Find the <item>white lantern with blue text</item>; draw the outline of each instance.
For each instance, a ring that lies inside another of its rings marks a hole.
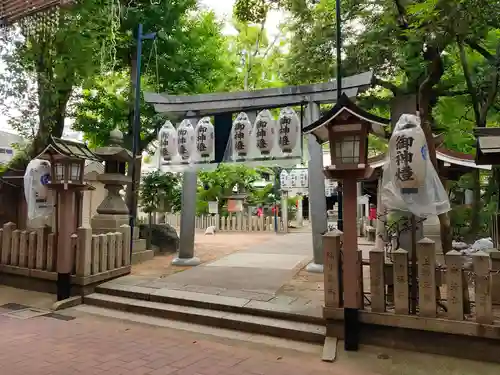
[[[252,125],[248,117],[245,113],[241,112],[237,117],[233,123],[231,134],[232,138],[232,146],[233,156],[237,158],[242,158],[246,157],[249,151],[250,139],[252,129]]]
[[[279,146],[283,153],[292,153],[296,146],[299,139],[300,133],[300,120],[296,113],[293,109],[289,108],[283,108],[280,113],[278,121],[278,128],[279,136],[278,140]]]
[[[195,145],[195,132],[190,120],[186,119],[182,121],[177,130],[177,139],[178,147],[177,147],[179,155],[182,159],[183,162],[188,162],[193,153]]]
[[[167,120],[162,127],[159,132],[159,136],[160,162],[170,162],[177,154],[177,132],[172,123]]]
[[[203,117],[198,123],[195,129],[196,145],[196,150],[199,155],[202,159],[211,157],[214,150],[214,143],[215,139],[214,134],[214,127],[211,122],[209,117]]]
[[[274,147],[276,134],[275,121],[272,116],[269,110],[262,110],[258,115],[256,119],[253,131],[255,135],[256,148],[260,151],[261,155],[269,155]]]

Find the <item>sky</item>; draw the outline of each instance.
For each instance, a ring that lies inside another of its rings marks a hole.
[[[230,21],[231,20],[233,7],[235,0],[199,0],[200,5],[208,9],[213,10],[218,18],[226,21],[226,26],[224,30],[225,34],[231,35],[236,33],[236,30],[231,26]],[[266,23],[266,27],[269,37],[272,38],[278,33],[278,27],[283,15],[279,12],[270,12]],[[7,119],[0,114],[0,130],[3,130],[12,132],[12,129],[7,124]],[[2,69],[2,64],[0,60],[0,72]]]

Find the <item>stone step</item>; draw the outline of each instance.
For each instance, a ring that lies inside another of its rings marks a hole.
[[[216,327],[272,336],[307,342],[320,343],[324,341],[326,330],[325,325],[295,322],[274,318],[229,312],[215,309],[209,309],[170,304],[109,295],[98,293],[94,293],[84,297],[84,304],[93,306],[168,319]]]
[[[144,262],[153,259],[155,254],[153,250],[143,250],[145,251],[141,251],[137,252],[135,250],[132,254],[132,264],[136,264]]]
[[[99,285],[95,290],[97,293],[115,296],[176,305],[206,309],[210,309],[234,313],[273,318],[302,323],[308,323],[320,325],[325,325],[321,309],[301,309],[299,310],[288,305],[257,301],[252,302],[246,298],[233,297],[180,290],[168,289],[167,288],[155,289],[132,285],[124,285],[111,282]]]

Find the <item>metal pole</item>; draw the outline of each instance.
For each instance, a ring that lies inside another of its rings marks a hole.
[[[337,67],[336,71],[337,75],[336,79],[337,83],[337,101],[339,101],[342,94],[342,62],[341,49],[342,45],[341,26],[341,0],[336,0],[336,51]],[[338,230],[343,231],[343,199],[342,186],[340,180],[338,183],[337,195],[338,207],[338,217],[337,226]]]
[[[131,192],[132,196],[132,205],[130,215],[130,226],[131,230],[130,245],[130,256],[132,260],[132,250],[134,238],[134,230],[137,213],[137,196],[136,165],[136,160],[138,152],[140,140],[140,92],[141,88],[140,86],[141,68],[142,46],[143,25],[139,23],[137,38],[137,49],[136,58],[137,58],[136,67],[134,102],[133,135],[132,150],[133,158],[131,171],[132,173]]]

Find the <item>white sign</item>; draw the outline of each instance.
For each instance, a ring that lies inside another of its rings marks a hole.
[[[208,210],[210,214],[218,214],[218,202],[216,201],[209,201],[208,204]]]

